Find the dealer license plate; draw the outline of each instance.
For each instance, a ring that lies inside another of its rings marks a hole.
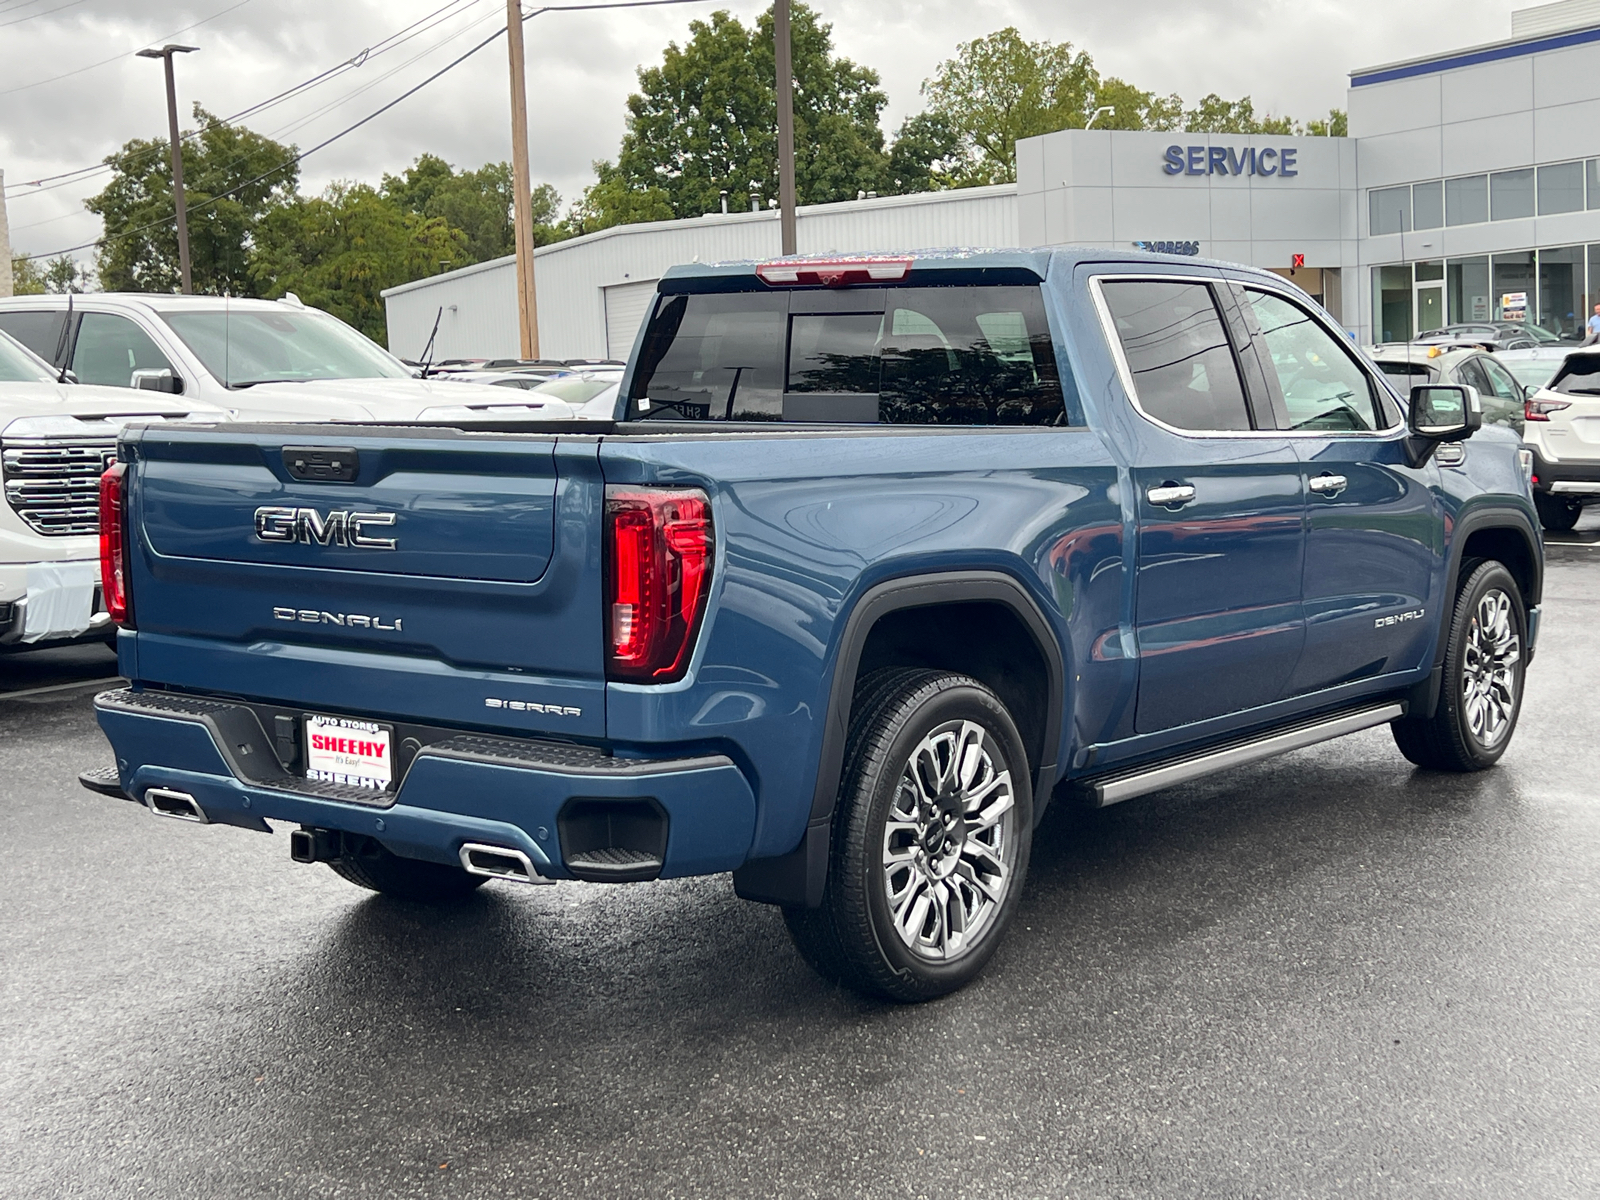
[[[306,776],[308,780],[381,790],[389,789],[392,781],[392,727],[361,720],[313,715],[305,717]]]

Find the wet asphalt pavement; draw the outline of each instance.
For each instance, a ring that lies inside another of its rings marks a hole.
[[[880,1006],[823,984],[793,954],[776,910],[737,901],[726,877],[627,887],[489,885],[474,900],[443,912],[369,896],[322,868],[293,865],[285,837],[183,825],[78,789],[75,772],[108,759],[84,688],[0,700],[0,1197],[1046,1196],[1051,1197],[1585,1197],[1600,1194],[1600,800],[1595,666],[1600,660],[1600,513],[1550,556],[1542,637],[1516,742],[1498,769],[1470,778],[1414,773],[1381,729],[1090,815],[1055,809],[1040,830],[1021,918],[986,975],[967,991],[922,1008]],[[66,682],[113,665],[75,651],[23,667],[0,661],[4,690]]]

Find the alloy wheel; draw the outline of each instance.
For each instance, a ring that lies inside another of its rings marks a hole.
[[[1494,747],[1506,736],[1512,725],[1519,696],[1520,638],[1512,616],[1512,602],[1503,590],[1496,588],[1488,591],[1479,599],[1466,638],[1462,661],[1462,697],[1467,726],[1474,739],[1486,749]]]
[[[927,961],[948,962],[965,955],[980,939],[1005,900],[1011,884],[1016,853],[1015,804],[1011,774],[1000,747],[982,726],[972,721],[951,721],[932,730],[918,743],[902,771],[885,825],[882,858],[886,898],[896,933],[912,953]]]

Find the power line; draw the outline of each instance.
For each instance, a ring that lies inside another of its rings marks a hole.
[[[129,56],[131,52],[125,52],[86,66],[52,77],[0,90],[0,95],[8,95],[78,75],[112,63]],[[166,35],[150,40],[154,42],[167,42],[182,34],[209,23],[254,1],[252,0],[237,0],[237,2],[209,16]]]
[[[507,32],[507,27],[504,26],[420,82],[360,120],[273,168],[224,192],[217,194],[194,206],[190,211],[199,211],[284,171],[367,124],[466,61]],[[523,22],[548,12],[565,11],[585,11],[666,6],[707,2],[707,0],[607,0],[598,3],[545,6],[523,13]],[[52,258],[122,240],[144,231],[174,223],[176,216],[151,222],[79,245],[39,254],[16,256],[28,261]]]
[[[220,118],[181,135],[185,142],[218,126],[231,124],[291,99],[315,86],[363,65],[371,59],[399,46],[449,18],[451,9],[464,11],[482,0],[449,0],[449,2],[345,60],[277,94],[226,117]],[[14,185],[6,189],[7,196],[24,198],[73,184],[90,175],[112,170],[111,166],[103,162]],[[164,147],[154,146],[143,153],[147,156],[157,157],[166,152]]]
[[[67,8],[73,7],[84,2],[84,0],[67,0],[56,8],[7,21],[0,23],[0,29],[32,20],[53,15]]]

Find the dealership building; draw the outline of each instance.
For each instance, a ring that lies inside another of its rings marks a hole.
[[[1564,333],[1578,329],[1600,297],[1600,0],[1567,0],[1514,12],[1509,39],[1357,70],[1348,77],[1349,137],[1337,138],[1064,130],[1017,143],[1017,184],[802,207],[797,240],[801,253],[904,251],[930,247],[1080,245],[1168,250],[1252,264],[1292,277],[1363,342],[1398,340],[1450,322],[1495,319],[1527,320]],[[546,357],[626,357],[659,275],[674,263],[774,257],[780,252],[777,214],[769,209],[608,229],[538,250],[535,260],[541,348]],[[507,257],[385,291],[391,349],[410,358],[418,355],[438,319],[437,356],[514,356],[518,351],[513,260]]]

